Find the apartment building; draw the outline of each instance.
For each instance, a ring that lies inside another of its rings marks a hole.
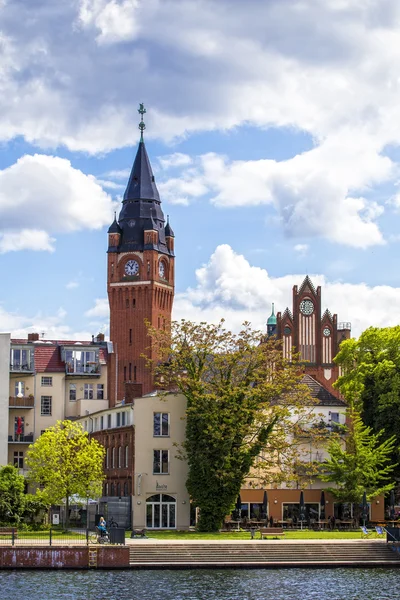
[[[28,446],[33,442],[49,427],[66,418],[76,418],[87,413],[103,409],[108,406],[107,393],[107,346],[102,335],[90,341],[60,340],[50,340],[40,339],[38,334],[29,334],[27,339],[12,339],[8,343],[8,392],[7,396],[8,414],[6,421],[8,426],[7,441],[8,450],[3,465],[7,462],[18,466],[21,472],[25,473],[25,457]]]

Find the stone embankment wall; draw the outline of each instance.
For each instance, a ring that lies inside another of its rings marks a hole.
[[[90,551],[92,555],[89,563],[89,547],[75,547],[0,547],[0,569],[16,569],[20,568],[51,569],[76,569],[97,568],[125,568],[129,567],[129,548],[124,546],[120,547],[90,547]],[[94,561],[93,554],[95,552]]]

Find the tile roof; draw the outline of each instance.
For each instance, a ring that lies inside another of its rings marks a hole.
[[[10,340],[12,344],[28,345],[34,349],[34,363],[36,372],[65,372],[65,364],[61,359],[61,346],[76,346],[78,350],[80,346],[84,347],[99,348],[99,360],[101,365],[106,365],[107,361],[107,347],[94,344],[90,341],[79,341],[77,345],[77,340],[43,340],[43,342],[32,342],[25,339],[16,339],[14,338]]]
[[[346,406],[345,402],[341,400],[336,397],[318,382],[313,378],[307,374],[302,377],[302,383],[307,385],[310,391],[312,398],[318,400],[320,405],[325,406]]]

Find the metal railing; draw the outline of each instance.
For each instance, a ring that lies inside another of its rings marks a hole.
[[[20,530],[16,527],[0,527],[0,546],[60,546],[89,545],[94,544],[103,543],[104,539],[101,540],[97,530],[84,529],[64,530],[52,528],[44,531],[24,531]],[[113,536],[109,529],[109,536],[106,543],[119,543],[113,541]]]
[[[20,397],[16,396],[10,396],[9,399],[9,407],[12,408],[34,408],[34,397],[35,396],[32,395],[28,396],[24,396]]]

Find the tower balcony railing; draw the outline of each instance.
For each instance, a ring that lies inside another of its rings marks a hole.
[[[34,404],[35,404],[33,395],[28,395],[30,396],[10,396],[9,399],[9,408],[34,408]]]
[[[338,331],[345,330],[351,330],[351,322],[339,322],[337,328]]]

